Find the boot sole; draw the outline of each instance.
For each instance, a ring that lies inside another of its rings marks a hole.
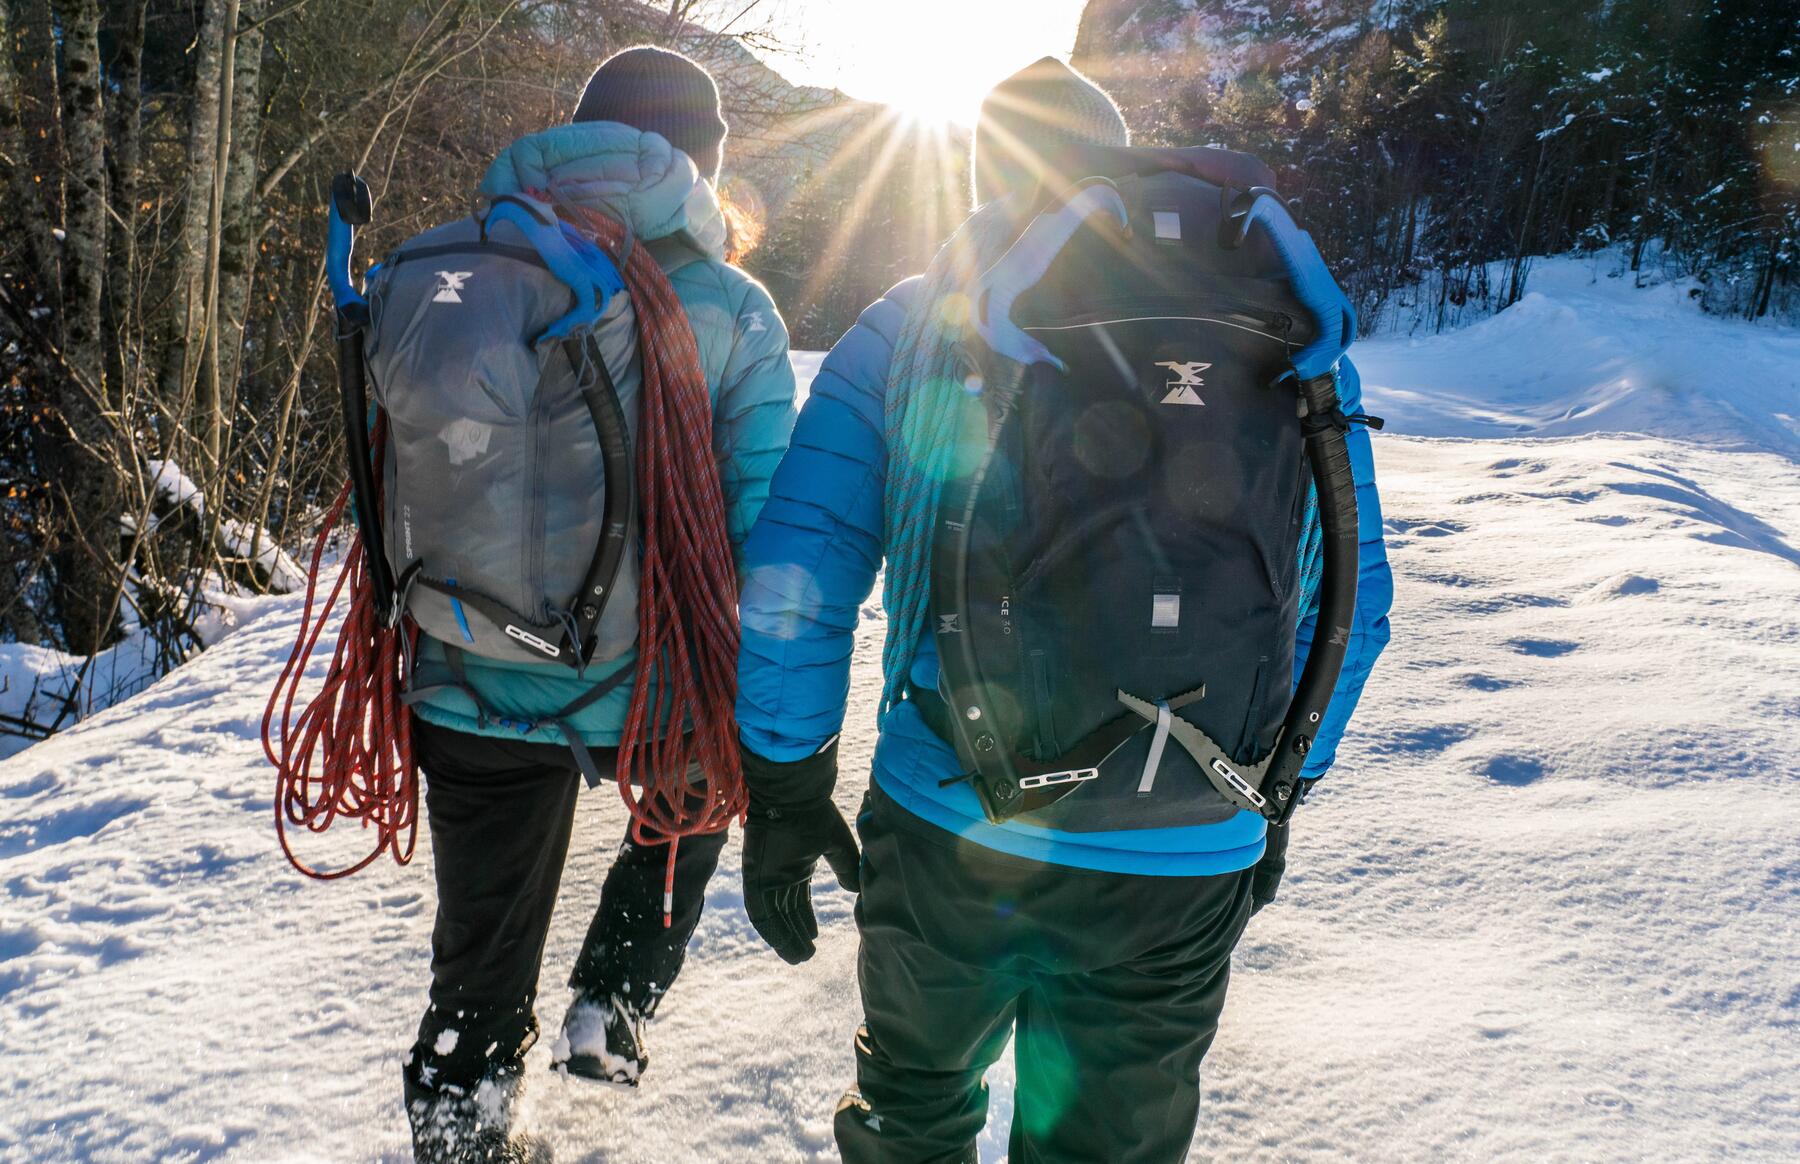
[[[567,1078],[576,1078],[592,1083],[621,1090],[635,1090],[639,1088],[639,1079],[621,1075],[608,1071],[597,1056],[585,1055],[576,1055],[567,1060],[552,1063],[550,1067],[551,1073]]]

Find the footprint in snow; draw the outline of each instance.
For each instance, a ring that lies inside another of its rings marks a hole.
[[[117,820],[148,808],[150,801],[134,798],[116,798],[74,805],[47,814],[35,820],[29,819],[0,827],[0,859],[10,858],[95,834]]]
[[[1525,593],[1502,593],[1469,600],[1460,604],[1460,609],[1472,615],[1494,614],[1524,608],[1562,608],[1570,605],[1569,600],[1558,597]]]
[[[10,784],[0,788],[0,798],[17,799],[35,796],[59,788],[59,783],[52,773],[45,771],[30,779],[17,784]]]
[[[1374,749],[1386,753],[1434,753],[1443,751],[1475,734],[1475,730],[1470,724],[1448,723],[1386,732],[1371,744]]]
[[[1503,478],[1543,472],[1549,467],[1544,461],[1527,458],[1507,458],[1489,465],[1488,472],[1495,477]]]
[[[418,892],[393,892],[381,896],[369,904],[370,908],[389,913],[399,917],[412,917],[420,913],[423,906],[423,895]]]
[[[1544,776],[1547,770],[1541,761],[1531,757],[1507,754],[1502,754],[1487,759],[1480,767],[1481,773],[1494,783],[1517,787],[1530,784]]]
[[[1406,535],[1422,537],[1442,537],[1464,532],[1467,528],[1465,523],[1452,520],[1418,521],[1394,518],[1390,518],[1385,523],[1388,535]]]
[[[1564,656],[1580,648],[1580,643],[1565,640],[1520,638],[1508,640],[1507,644],[1519,653],[1540,658],[1554,658]]]
[[[1584,1097],[1584,1103],[1588,1106],[1624,1114],[1635,1110],[1632,1102],[1615,1091],[1602,1089],[1588,1092]]]
[[[1486,584],[1479,580],[1456,572],[1434,572],[1419,572],[1416,576],[1420,581],[1455,588],[1473,588]]]
[[[1473,1018],[1477,1032],[1483,1038],[1491,1040],[1501,1039],[1516,1033],[1525,1024],[1526,1019],[1518,1013],[1502,1010],[1485,1010],[1476,1013]]]
[[[1492,692],[1514,687],[1519,685],[1519,681],[1500,678],[1483,674],[1471,674],[1460,679],[1462,685],[1471,689],[1484,692]]]

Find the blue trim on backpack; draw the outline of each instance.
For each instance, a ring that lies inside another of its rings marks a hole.
[[[1258,195],[1243,217],[1243,231],[1260,221],[1289,275],[1293,292],[1313,316],[1320,334],[1292,357],[1293,367],[1302,380],[1330,373],[1356,336],[1356,318],[1352,306],[1331,275],[1310,235],[1299,228],[1277,197],[1266,193]]]
[[[493,204],[485,218],[488,225],[501,220],[516,227],[554,275],[572,289],[576,300],[574,308],[551,324],[539,339],[558,339],[595,327],[614,295],[625,292],[625,283],[616,264],[604,251],[559,219],[548,205],[520,195],[509,195]],[[542,207],[540,214],[524,205],[529,202],[532,208]]]

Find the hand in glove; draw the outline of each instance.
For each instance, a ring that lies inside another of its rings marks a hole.
[[[821,856],[828,862],[840,885],[851,892],[859,891],[859,851],[852,831],[829,797],[836,778],[836,744],[836,740],[813,756],[787,763],[769,761],[747,750],[742,753],[743,772],[751,797],[744,833],[743,882],[746,910],[753,927],[784,961],[795,965],[813,957],[818,929],[811,902],[811,877]]]
[[[1275,900],[1279,884],[1285,871],[1291,821],[1291,816],[1288,821],[1278,824],[1271,824],[1267,830],[1265,854],[1253,868],[1251,890],[1253,915]],[[1316,779],[1301,780],[1298,790],[1299,802],[1303,804]]]
[[[1290,822],[1271,824],[1267,830],[1264,855],[1253,868],[1251,886],[1252,916],[1276,899],[1279,884],[1285,871]]]

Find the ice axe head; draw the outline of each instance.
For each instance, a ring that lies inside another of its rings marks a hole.
[[[333,178],[331,188],[331,207],[341,220],[351,226],[365,226],[372,220],[372,198],[366,182],[352,172],[341,172]]]

